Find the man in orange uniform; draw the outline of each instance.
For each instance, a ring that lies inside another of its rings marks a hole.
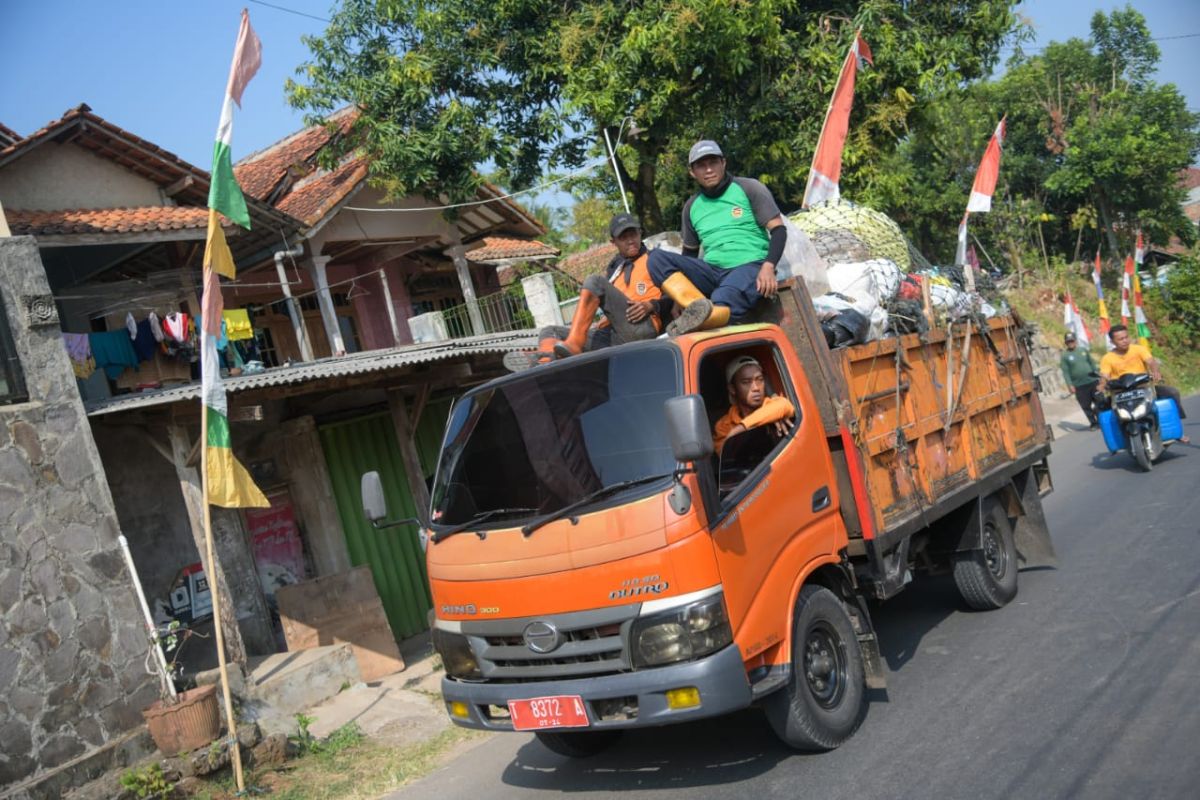
[[[618,250],[603,274],[590,275],[586,279],[570,326],[549,326],[539,331],[539,347],[535,353],[512,353],[504,359],[509,369],[517,369],[613,345],[654,338],[661,332],[671,303],[651,279],[647,268],[648,252],[643,243],[640,223],[632,214],[624,213],[615,216],[609,224],[610,239]],[[605,317],[597,324],[593,324],[597,310],[603,310]]]
[[[1100,389],[1104,390],[1108,381],[1129,374],[1148,373],[1156,383],[1156,394],[1174,399],[1181,419],[1186,418],[1179,391],[1175,388],[1161,383],[1162,379],[1159,363],[1145,346],[1131,343],[1131,338],[1125,325],[1119,324],[1112,327],[1109,334],[1114,349],[1102,357],[1100,364],[1101,380]],[[1188,436],[1179,440],[1184,443],[1191,442]]]
[[[774,424],[778,435],[783,436],[793,427],[795,412],[793,405],[785,396],[766,396],[764,372],[756,359],[748,355],[736,356],[727,366],[725,373],[730,395],[731,409],[714,424],[714,450],[720,454],[724,444],[730,437],[764,425]]]

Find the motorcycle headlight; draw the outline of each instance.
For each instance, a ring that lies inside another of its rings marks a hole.
[[[1147,403],[1143,402],[1132,410],[1132,419],[1139,419],[1147,414],[1150,406]]]
[[[1118,407],[1116,410],[1118,417],[1124,420],[1129,420],[1133,418],[1131,414],[1128,410],[1124,408]]]
[[[684,606],[637,620],[630,631],[634,667],[648,667],[689,660],[707,655],[732,643],[732,632],[725,607],[722,592]]]
[[[478,680],[483,677],[467,637],[461,634],[447,631],[434,627],[432,631],[432,643],[441,658],[446,674],[456,679]]]

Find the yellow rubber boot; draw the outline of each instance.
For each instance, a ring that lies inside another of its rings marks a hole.
[[[675,336],[698,330],[704,330],[725,325],[729,321],[730,313],[728,307],[715,305],[696,288],[683,272],[676,272],[667,277],[660,288],[683,310],[667,327],[667,331],[670,335]]]
[[[559,358],[564,358],[582,353],[585,345],[588,331],[600,306],[600,298],[589,290],[583,289],[580,294],[578,303],[572,321],[569,333],[566,339],[554,345],[554,353]]]

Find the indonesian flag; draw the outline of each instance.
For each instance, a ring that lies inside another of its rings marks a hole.
[[[220,213],[249,230],[250,218],[243,194],[233,174],[230,147],[231,143],[233,103],[240,105],[242,92],[261,64],[261,44],[250,26],[247,12],[243,10],[239,32],[215,145],[209,203],[209,226],[203,265],[202,338],[201,363],[203,401],[206,407],[204,491],[208,503],[224,507],[268,507],[269,503],[242,464],[234,457],[231,444],[227,401],[220,375],[217,342],[221,335],[223,300],[218,273],[233,278],[235,274],[234,262],[220,224]]]
[[[802,207],[807,208],[813,204],[825,201],[837,201],[840,197],[839,185],[842,155],[849,125],[857,71],[862,60],[873,66],[872,54],[867,44],[862,38],[859,29],[847,54],[827,112],[810,171]]]
[[[1145,254],[1142,231],[1138,230],[1137,234],[1134,259],[1136,264],[1140,267],[1144,262],[1144,256]]]
[[[1149,346],[1148,340],[1151,333],[1143,307],[1140,277],[1135,270],[1133,277],[1134,311],[1134,318],[1136,325],[1139,343],[1145,346]]]
[[[1068,289],[1064,297],[1064,325],[1068,332],[1074,333],[1077,339],[1086,349],[1090,344],[1090,333],[1077,307],[1072,298]]]
[[[970,213],[989,212],[998,177],[1001,155],[1006,127],[1006,114],[998,123],[986,149],[979,167],[976,173],[966,209],[958,230],[958,244],[956,252],[955,263],[962,266],[965,262],[966,254],[968,217]]]
[[[1108,350],[1112,350],[1112,343],[1108,336],[1109,331],[1111,326],[1101,284],[1101,265],[1100,252],[1098,248],[1095,258],[1093,274],[1093,279],[1097,293],[1098,305],[1099,327],[1100,332],[1104,337],[1105,343]]]

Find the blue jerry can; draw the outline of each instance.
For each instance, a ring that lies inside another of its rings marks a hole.
[[[1161,438],[1165,440],[1177,439],[1183,436],[1183,427],[1178,408],[1172,398],[1162,398],[1155,401],[1160,424]]]
[[[1114,453],[1128,448],[1128,443],[1115,412],[1110,409],[1099,413],[1099,424],[1106,446],[1110,452]]]

